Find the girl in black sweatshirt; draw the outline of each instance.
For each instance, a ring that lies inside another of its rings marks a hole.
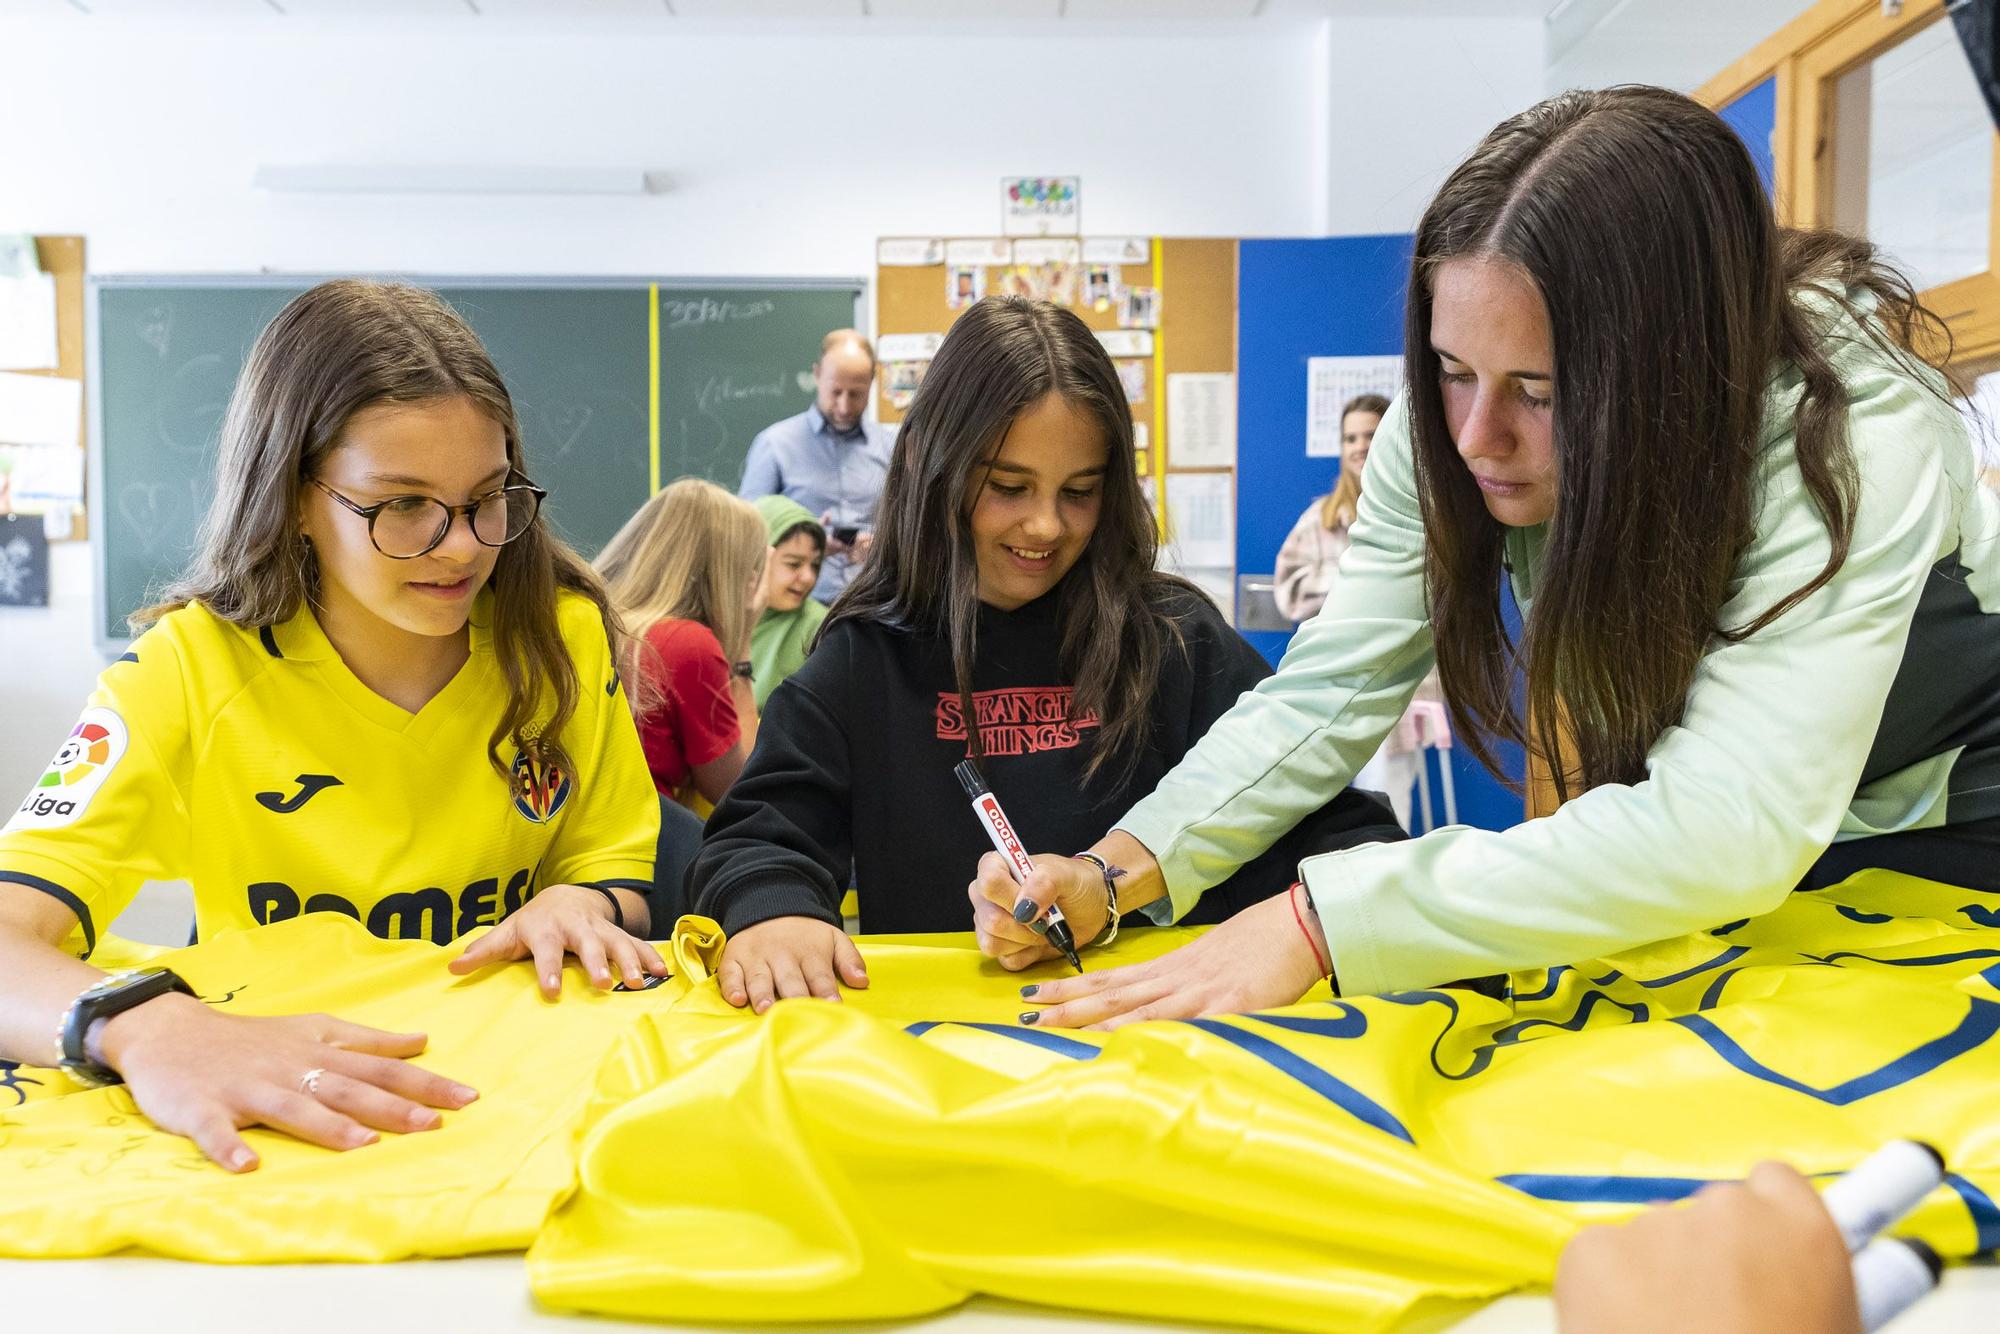
[[[689,880],[695,910],[720,920],[729,936],[719,978],[726,999],[761,1010],[784,996],[838,997],[838,984],[867,985],[861,958],[842,930],[839,903],[852,877],[864,933],[965,931],[973,924],[967,885],[990,845],[952,771],[971,756],[1028,847],[1085,847],[1161,777],[1269,667],[1190,583],[1155,571],[1156,531],[1137,482],[1130,413],[1113,365],[1093,334],[1074,314],[1051,304],[989,297],[963,314],[943,341],[897,440],[868,563],[831,612],[806,663],[770,696],[757,745],[740,777],[712,814]],[[1216,921],[1291,884],[1302,856],[1404,836],[1381,799],[1344,789],[1320,813],[1204,897],[1189,921]]]

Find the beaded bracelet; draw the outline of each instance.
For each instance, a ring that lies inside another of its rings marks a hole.
[[[1127,873],[1124,868],[1112,866],[1103,858],[1092,852],[1084,851],[1072,855],[1073,859],[1082,860],[1096,867],[1102,877],[1107,896],[1107,926],[1088,944],[1094,946],[1109,946],[1117,936],[1120,916],[1116,881]]]

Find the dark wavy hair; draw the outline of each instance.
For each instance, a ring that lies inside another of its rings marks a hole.
[[[1467,744],[1492,766],[1491,737],[1525,743],[1548,764],[1560,799],[1595,786],[1639,782],[1649,749],[1681,716],[1697,665],[1714,641],[1737,642],[1761,630],[1825,585],[1847,559],[1860,485],[1846,427],[1846,391],[1824,345],[1829,309],[1845,311],[1882,350],[1914,373],[1922,350],[1948,357],[1949,333],[1866,242],[1829,232],[1780,230],[1745,145],[1710,109],[1667,89],[1628,86],[1561,94],[1501,123],[1450,176],[1424,213],[1416,235],[1405,338],[1411,432],[1426,539],[1425,577],[1442,683]],[[1517,655],[1500,622],[1504,527],[1490,515],[1448,432],[1430,333],[1433,271],[1441,262],[1471,256],[1511,264],[1539,289],[1552,333],[1557,501]],[[1743,626],[1718,623],[1735,568],[1754,534],[1757,461],[1771,375],[1788,363],[1804,381],[1796,419],[1796,466],[1832,540],[1826,566]],[[1526,719],[1512,694],[1516,667],[1525,668]]]
[[[998,446],[1015,420],[1049,394],[1057,394],[1098,423],[1108,453],[1098,525],[1074,567],[1059,585],[1060,652],[1075,715],[1095,714],[1100,722],[1085,773],[1086,782],[1107,771],[1123,779],[1138,760],[1165,654],[1186,647],[1171,608],[1201,594],[1191,583],[1154,571],[1158,534],[1137,481],[1130,411],[1112,362],[1091,330],[1073,313],[1052,303],[993,297],[976,302],[953,324],[931,364],[898,436],[880,504],[870,558],[830,611],[820,634],[849,619],[937,634],[950,645],[956,685],[968,720],[975,717],[970,694],[979,604],[977,566],[969,518]],[[980,755],[978,726],[967,727],[973,756]]]
[[[517,416],[501,376],[475,333],[438,295],[418,287],[354,280],[322,282],[289,302],[258,337],[235,388],[223,423],[213,500],[201,524],[191,564],[154,604],[129,618],[135,632],[187,603],[199,602],[218,617],[244,627],[264,627],[285,621],[319,593],[319,569],[299,522],[301,489],[340,444],[348,421],[365,407],[465,396],[503,428],[509,467],[524,470],[523,446]],[[500,749],[510,741],[530,757],[575,772],[560,739],[578,699],[578,676],[558,627],[558,591],[574,591],[596,604],[615,654],[622,638],[597,578],[539,515],[526,533],[499,549],[492,577],[493,646],[508,688],[508,703],[489,741],[489,760],[504,778],[511,770]]]

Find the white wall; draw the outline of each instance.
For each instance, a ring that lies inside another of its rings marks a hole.
[[[1411,232],[1435,188],[1499,121],[1537,102],[1542,96],[1544,39],[1542,22],[1532,18],[1460,18],[1448,19],[1350,19],[1327,24],[1327,89],[1323,104],[1326,123],[1318,164],[1325,173],[1317,235],[1350,235]]]
[[[1100,234],[1295,236],[1408,230],[1437,179],[1497,120],[1540,95],[1542,26],[1537,19],[1376,19],[1029,29],[861,25],[673,36],[622,20],[553,24],[398,19],[334,22],[267,16],[222,20],[194,14],[169,22],[82,16],[0,19],[0,47],[12,55],[0,87],[0,125],[35,129],[0,136],[0,230],[83,234],[95,273],[280,270],[445,273],[869,276],[880,234],[980,234],[996,227],[998,178],[1010,172],[1067,172],[1083,177],[1085,229]],[[69,727],[98,663],[89,652],[89,560],[78,548],[63,548],[51,572],[57,604],[46,612],[0,612],[8,686],[0,716],[0,792],[23,790]],[[667,173],[673,188],[649,197],[293,196],[251,189],[258,164],[621,164]]]

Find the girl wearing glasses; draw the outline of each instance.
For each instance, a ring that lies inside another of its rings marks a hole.
[[[573,954],[599,987],[666,971],[644,939],[659,813],[615,668],[615,622],[590,571],[537,518],[542,493],[524,478],[517,417],[496,369],[471,329],[429,292],[345,280],[316,287],[288,304],[254,346],[224,422],[214,498],[188,571],[132,623],[145,633],[103,673],[78,726],[0,836],[0,1055],[64,1068],[85,1082],[127,1081],[140,1108],[232,1171],[257,1164],[238,1128],[258,1123],[331,1148],[354,1148],[389,1133],[429,1129],[476,1093],[409,1063],[426,1041],[317,1016],[244,1017],[209,1009],[166,969],[107,977],[86,962],[100,933],[148,878],[192,881],[201,936],[317,912],[346,913],[377,935],[448,943],[492,927],[449,965],[456,973],[531,955],[545,993],[559,995],[564,954]]]

